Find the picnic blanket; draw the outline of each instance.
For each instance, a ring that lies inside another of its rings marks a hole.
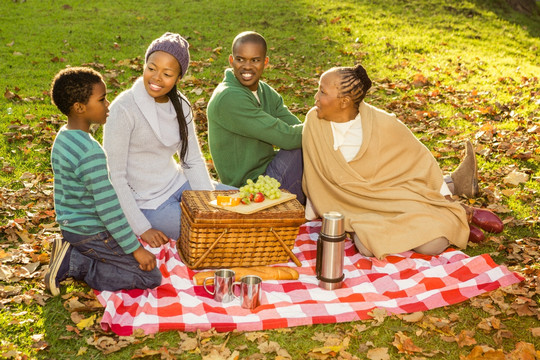
[[[383,260],[365,257],[359,254],[351,241],[347,238],[345,249],[345,278],[342,288],[330,291],[319,288],[315,273],[316,243],[321,224],[320,220],[301,225],[293,251],[302,263],[302,267],[296,267],[292,261],[284,265],[295,267],[300,274],[299,280],[279,281],[265,281],[262,286],[263,294],[261,305],[253,311],[241,308],[239,301],[224,303],[215,302],[202,286],[193,285],[192,276],[196,273],[182,263],[176,250],[175,241],[156,249],[145,247],[156,255],[158,264],[163,276],[162,284],[153,290],[128,290],[113,292],[108,291],[96,292],[98,299],[105,308],[101,323],[103,330],[111,330],[119,335],[131,335],[135,329],[142,329],[147,334],[170,330],[190,331],[214,329],[218,331],[230,331],[234,330],[253,331],[316,324],[346,322],[371,318],[369,313],[378,307],[392,314],[417,312],[458,303],[483,293],[521,281],[522,277],[497,264],[486,254],[470,257],[460,251],[450,249],[438,256],[421,255],[410,251],[388,256]]]

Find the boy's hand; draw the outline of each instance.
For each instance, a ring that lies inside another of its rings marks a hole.
[[[144,271],[149,271],[153,270],[156,266],[156,259],[155,255],[151,253],[147,250],[140,246],[140,247],[132,253],[134,257],[140,265],[139,266],[140,269]]]
[[[141,237],[144,241],[152,247],[156,248],[160,246],[169,242],[169,238],[162,232],[158,230],[152,228],[142,233]]]

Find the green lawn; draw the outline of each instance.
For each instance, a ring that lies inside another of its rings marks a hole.
[[[225,358],[236,351],[241,358],[260,359],[262,340],[275,341],[296,360],[328,342],[341,345],[342,357],[376,358],[375,348],[393,358],[412,359],[414,355],[399,353],[393,343],[397,334],[404,334],[423,350],[415,356],[442,359],[474,358],[473,345],[485,345],[508,354],[527,353],[527,343],[540,352],[538,309],[539,272],[540,154],[540,17],[516,13],[502,0],[445,1],[441,0],[334,1],[328,0],[225,1],[221,0],[109,1],[2,0],[0,4],[0,86],[3,96],[0,102],[0,282],[0,358],[75,359],[124,359],[132,357],[198,359],[214,350]],[[79,283],[69,285],[61,298],[49,298],[39,277],[48,261],[50,241],[59,234],[52,209],[49,152],[56,131],[66,119],[51,105],[48,90],[54,74],[65,66],[92,65],[106,77],[111,100],[141,74],[144,52],[150,41],[167,31],[180,32],[191,44],[191,66],[180,87],[194,105],[201,144],[212,168],[206,145],[206,105],[214,88],[221,81],[234,35],[246,29],[261,32],[268,40],[270,64],[263,77],[282,94],[288,107],[302,119],[312,105],[319,74],[333,66],[363,63],[375,84],[366,101],[397,114],[433,152],[444,171],[451,171],[458,164],[464,139],[471,139],[477,147],[482,193],[478,198],[461,200],[496,210],[506,223],[506,230],[483,245],[468,247],[466,254],[490,253],[496,261],[522,273],[526,278],[513,293],[497,291],[461,304],[426,312],[423,322],[412,323],[394,316],[386,318],[380,325],[376,321],[298,327],[255,334],[167,333],[123,339],[101,332],[98,325],[78,331],[72,305],[75,299],[85,304],[84,318],[103,313],[95,309],[89,288]],[[96,343],[108,347],[128,345],[108,355]],[[462,334],[461,341],[448,341],[448,334]],[[199,339],[194,348],[186,337]],[[275,352],[264,355],[269,359],[281,356]],[[324,358],[319,350],[309,356]]]

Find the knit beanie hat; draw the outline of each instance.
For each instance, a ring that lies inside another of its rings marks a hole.
[[[190,59],[189,48],[189,44],[187,40],[182,37],[179,34],[167,32],[160,37],[156,39],[151,43],[147,49],[145,56],[145,62],[147,62],[149,57],[153,52],[158,51],[163,51],[168,53],[175,57],[181,67],[181,77],[183,77],[187,70],[189,66]]]

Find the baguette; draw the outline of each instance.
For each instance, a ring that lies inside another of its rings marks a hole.
[[[235,272],[235,278],[238,282],[243,276],[250,275],[258,275],[263,281],[268,280],[297,280],[299,276],[298,272],[296,270],[289,267],[282,266],[278,267],[262,266],[257,266],[253,267],[234,267],[229,269]],[[193,280],[196,285],[202,285],[205,278],[214,276],[214,270],[210,271],[205,271],[197,273],[193,276]],[[210,280],[207,284],[212,284],[214,280]]]

